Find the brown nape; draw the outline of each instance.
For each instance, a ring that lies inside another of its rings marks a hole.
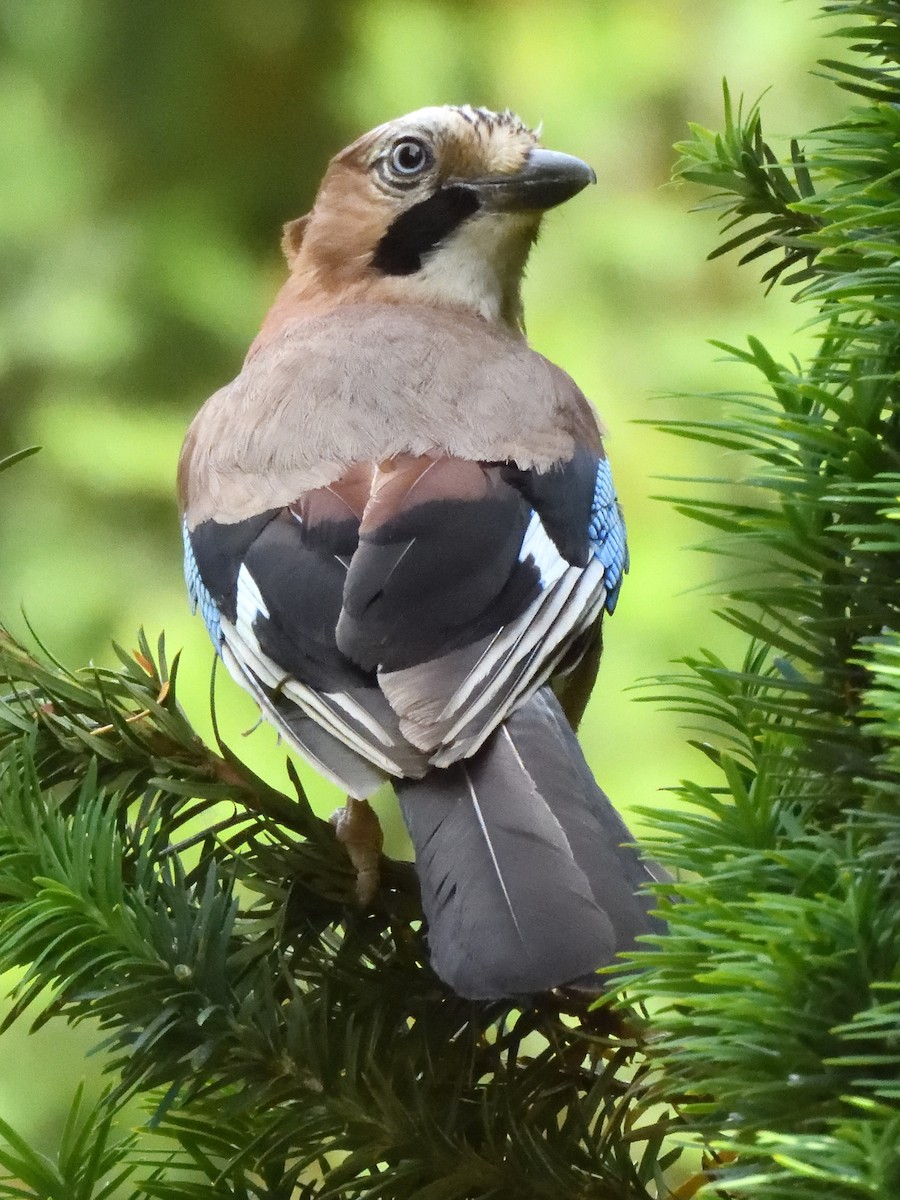
[[[377,189],[364,165],[350,161],[331,164],[322,183],[306,229],[299,268],[303,259],[315,270],[323,286],[339,286],[360,278],[378,241],[402,207],[402,198],[386,195]]]
[[[288,322],[302,316],[320,315],[341,305],[364,299],[368,284],[369,264],[375,247],[399,209],[399,202],[378,193],[366,172],[355,164],[334,161],[329,167],[312,211],[285,226],[282,247],[290,269],[289,276],[278,293],[247,356],[248,360],[275,338]]]

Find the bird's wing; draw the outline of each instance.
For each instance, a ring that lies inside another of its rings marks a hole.
[[[570,658],[616,597],[626,563],[624,535],[605,457],[580,449],[569,462],[542,473],[505,464],[472,462],[445,455],[401,455],[381,464],[358,463],[332,485],[307,491],[293,504],[229,524],[207,520],[186,532],[186,571],[191,592],[230,671],[252,693],[271,721],[323,772],[356,794],[368,794],[387,776],[421,776],[429,765],[444,765],[475,752],[495,727]]]
[[[251,692],[270,722],[322,772],[356,796],[370,795],[389,775],[421,776],[428,761],[400,733],[398,717],[382,694],[375,674],[364,670],[340,653],[335,638],[348,566],[357,544],[359,497],[371,472],[368,468],[351,471],[334,485],[308,492],[295,504],[229,524],[208,519],[191,529],[185,521],[185,572],[195,608],[199,608],[222,659],[238,683]]]
[[[592,637],[604,610],[613,609],[628,561],[624,528],[606,458],[581,447],[569,461],[542,473],[502,464],[475,464],[444,458],[429,468],[431,486],[420,495],[411,488],[362,522],[359,547],[350,566],[337,642],[352,657],[377,670],[381,689],[401,717],[400,730],[439,767],[474,753],[498,724],[558,670],[569,670]]]

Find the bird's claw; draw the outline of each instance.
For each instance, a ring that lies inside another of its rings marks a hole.
[[[380,880],[379,864],[383,845],[383,834],[377,815],[367,801],[348,797],[346,804],[331,815],[330,822],[334,827],[337,839],[344,848],[356,872],[355,895],[360,908],[370,908],[377,893]]]

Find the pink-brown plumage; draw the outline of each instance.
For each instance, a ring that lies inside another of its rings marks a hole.
[[[369,796],[387,778],[395,781],[416,846],[435,966],[465,996],[492,996],[539,990],[574,980],[600,965],[648,924],[647,902],[633,893],[647,872],[620,842],[623,828],[593,779],[547,683],[555,681],[574,698],[568,714],[577,722],[596,667],[603,609],[612,610],[628,558],[597,418],[568,374],[529,347],[522,324],[521,277],[544,211],[579,191],[594,177],[585,163],[541,149],[536,134],[511,114],[449,107],[424,109],[371,131],[332,159],[310,213],[285,226],[283,244],[290,271],[236,379],[207,400],[188,431],[179,468],[189,586],[228,668],[290,744],[355,797]]]

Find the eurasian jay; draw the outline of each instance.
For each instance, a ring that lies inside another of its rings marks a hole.
[[[433,968],[456,992],[471,999],[521,996],[563,985],[589,986],[594,972],[655,925],[640,884],[656,876],[629,846],[629,831],[595,782],[574,735],[596,673],[604,611],[612,614],[627,565],[625,531],[596,417],[570,376],[529,347],[522,327],[521,279],[543,215],[594,181],[594,171],[579,159],[540,148],[536,134],[510,113],[450,106],[423,109],[373,129],[331,160],[310,214],[286,225],[283,246],[291,270],[236,379],[207,400],[186,435],[179,471],[188,588],[226,667],[289,744],[358,802],[392,780],[413,842]]]

